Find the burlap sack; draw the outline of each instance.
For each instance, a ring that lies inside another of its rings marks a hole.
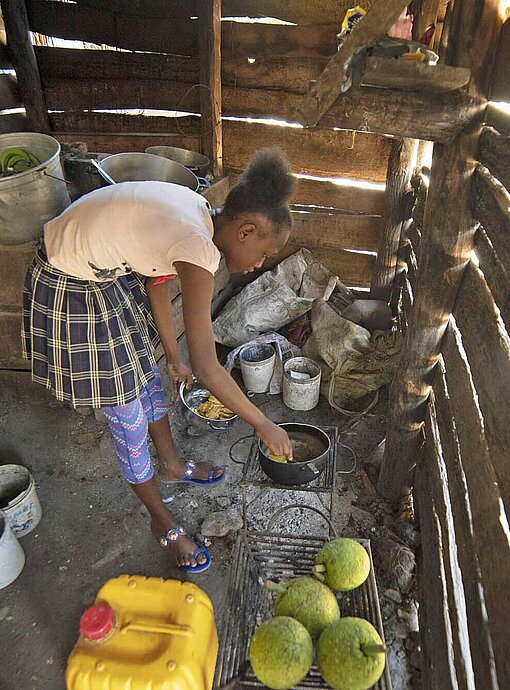
[[[322,373],[321,393],[327,398],[331,406],[345,414],[358,414],[366,412],[378,401],[376,393],[368,405],[358,409],[353,409],[357,401],[390,382],[395,374],[402,345],[402,334],[395,331],[374,331],[371,335],[368,330],[341,317],[323,300],[315,300],[312,307],[312,334],[302,349],[304,355],[313,359],[321,365]]]

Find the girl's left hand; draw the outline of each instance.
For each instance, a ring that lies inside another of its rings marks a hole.
[[[173,382],[175,395],[178,396],[178,393],[180,384],[184,382],[188,388],[193,382],[193,374],[190,368],[182,362],[167,361],[167,368]]]

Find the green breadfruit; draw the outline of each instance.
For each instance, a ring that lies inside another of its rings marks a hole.
[[[370,559],[365,548],[355,540],[347,538],[339,538],[325,543],[316,556],[313,572],[316,577],[334,590],[343,591],[349,591],[361,585],[367,578],[370,572]]]
[[[288,690],[296,685],[308,674],[313,658],[313,642],[306,628],[294,618],[279,616],[263,622],[255,632],[251,640],[249,652],[250,662],[257,679],[272,690]]]
[[[325,628],[332,622],[340,617],[340,611],[338,603],[334,594],[328,587],[312,577],[302,576],[294,579],[284,585],[266,581],[266,589],[277,592],[278,596],[275,605],[275,616],[288,616],[296,619],[307,629],[313,639],[317,639]]]
[[[335,690],[366,690],[374,685],[382,675],[385,665],[386,658],[384,645],[379,635],[373,626],[364,619],[352,617],[345,617],[334,622],[322,633],[317,646],[317,664],[322,678]]]

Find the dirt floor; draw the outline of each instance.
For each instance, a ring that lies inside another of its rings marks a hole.
[[[63,690],[65,662],[78,636],[78,621],[83,610],[93,602],[97,590],[108,579],[123,573],[185,579],[184,574],[172,565],[149,532],[147,513],[121,478],[115,462],[112,443],[105,426],[92,415],[83,416],[56,401],[39,386],[30,383],[28,373],[0,372],[0,463],[24,463],[35,476],[44,517],[37,528],[21,540],[26,554],[26,565],[18,580],[0,592],[1,690]],[[340,535],[370,538],[372,542],[393,687],[398,690],[415,687],[420,662],[413,574],[414,554],[407,546],[418,536],[404,520],[395,520],[391,508],[375,495],[377,447],[384,437],[386,395],[383,391],[378,405],[361,419],[343,417],[323,402],[311,413],[297,413],[285,408],[279,396],[256,395],[253,400],[274,421],[301,421],[338,427],[340,440],[334,523]],[[183,486],[166,493],[170,507],[190,533],[201,533],[202,521],[212,512],[226,512],[233,528],[239,528],[242,506],[239,483],[244,467],[229,460],[229,446],[252,431],[239,419],[231,431],[190,438],[180,412],[172,406],[171,424],[178,447],[185,458],[211,461],[228,467],[227,480],[216,487]],[[232,553],[236,535],[233,530],[223,537],[209,537],[213,565],[209,571],[193,578],[212,598],[219,621],[225,606],[226,585],[232,566]],[[285,492],[270,491],[252,505],[248,515],[252,529],[265,529],[272,513],[293,498]],[[282,516],[273,529],[307,534],[328,533],[325,523],[317,515],[303,511]],[[248,442],[239,443],[235,453],[240,461],[247,454]],[[348,473],[356,458],[356,469]]]

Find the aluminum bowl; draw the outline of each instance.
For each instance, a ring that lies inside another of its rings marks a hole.
[[[226,431],[232,427],[238,415],[233,415],[231,418],[219,420],[210,419],[202,416],[195,411],[195,408],[207,399],[212,394],[201,383],[195,382],[187,389],[185,383],[182,383],[179,388],[179,400],[182,411],[187,422],[197,430],[206,431],[214,430],[215,431]]]

